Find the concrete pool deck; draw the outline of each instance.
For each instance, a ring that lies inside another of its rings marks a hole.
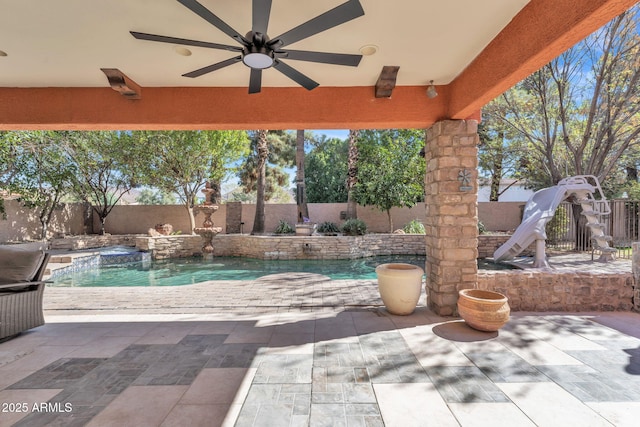
[[[46,312],[61,314],[71,313],[84,314],[101,312],[110,313],[126,313],[134,310],[140,313],[207,313],[211,310],[225,310],[243,308],[273,309],[283,311],[290,309],[316,310],[326,308],[337,309],[379,307],[383,305],[378,292],[376,280],[334,280],[319,274],[294,272],[267,275],[254,280],[242,281],[208,281],[189,285],[169,287],[122,287],[114,288],[92,287],[48,287],[44,305]],[[558,272],[625,273],[631,273],[631,260],[621,259],[606,263],[591,260],[588,254],[566,254],[550,257],[551,270]],[[528,268],[528,260],[520,259],[516,263],[522,268]],[[424,290],[418,306],[426,306]]]
[[[632,263],[631,259],[617,259],[607,262],[598,261],[598,254],[593,261],[590,253],[558,253],[560,254],[551,255],[547,258],[550,265],[548,270],[558,272],[566,272],[570,273],[579,272],[602,273],[632,273]],[[533,257],[526,258],[522,257],[514,260],[512,264],[525,269],[532,269]]]
[[[392,426],[493,426],[497,423],[516,426],[598,425],[635,426],[640,416],[640,314],[625,312],[593,313],[513,313],[511,321],[497,334],[473,331],[457,318],[437,316],[424,306],[424,293],[416,312],[409,316],[392,316],[381,306],[375,281],[335,281],[316,274],[291,273],[267,276],[253,281],[213,282],[169,288],[48,288],[45,292],[45,324],[0,345],[0,403],[0,426],[84,425],[93,426]]]

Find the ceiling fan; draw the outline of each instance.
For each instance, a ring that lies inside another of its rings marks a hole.
[[[249,93],[260,93],[262,84],[262,70],[272,67],[308,90],[312,90],[320,84],[285,63],[281,59],[287,59],[357,67],[363,55],[345,54],[282,49],[284,47],[364,15],[364,11],[359,0],[350,0],[272,39],[268,37],[267,32],[272,0],[253,0],[252,9],[252,29],[244,37],[196,0],[177,0],[183,5],[238,42],[242,46],[236,46],[130,31],[133,36],[137,39],[233,51],[240,55],[184,74],[182,76],[195,78],[239,62],[243,63],[251,69],[249,87]]]

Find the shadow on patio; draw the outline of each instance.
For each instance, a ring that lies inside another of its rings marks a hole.
[[[0,425],[134,425],[139,426],[204,425],[273,426],[290,425],[425,425],[426,420],[437,425],[477,425],[499,416],[509,425],[552,425],[579,421],[583,425],[630,425],[640,415],[639,338],[640,315],[629,313],[585,314],[517,314],[499,334],[486,334],[471,330],[459,320],[440,318],[421,306],[411,317],[390,316],[383,308],[301,310],[230,310],[209,314],[155,315],[130,314],[75,316],[48,316],[47,324],[0,345],[0,395],[2,402],[23,402],[27,412],[7,411],[0,414]]]

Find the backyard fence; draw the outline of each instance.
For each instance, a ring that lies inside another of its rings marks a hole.
[[[599,255],[599,251],[594,248],[591,241],[591,233],[588,227],[584,226],[584,218],[579,218],[577,223],[572,203],[562,203],[558,208],[554,217],[547,225],[546,229],[547,235],[547,248],[560,251],[571,251],[592,252]],[[608,201],[611,210],[611,214],[603,217],[601,220],[604,226],[604,234],[612,236],[611,246],[617,249],[617,258],[631,259],[631,244],[639,240],[640,216],[640,200],[630,200],[618,199]],[[604,207],[596,205],[596,209],[603,211]],[[580,207],[576,212],[580,216]]]

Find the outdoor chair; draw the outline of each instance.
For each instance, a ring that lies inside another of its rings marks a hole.
[[[50,255],[40,248],[36,248],[32,245],[6,245],[0,247],[0,342],[4,341],[15,336],[24,331],[44,324],[43,305],[43,294],[46,283],[42,280]]]

